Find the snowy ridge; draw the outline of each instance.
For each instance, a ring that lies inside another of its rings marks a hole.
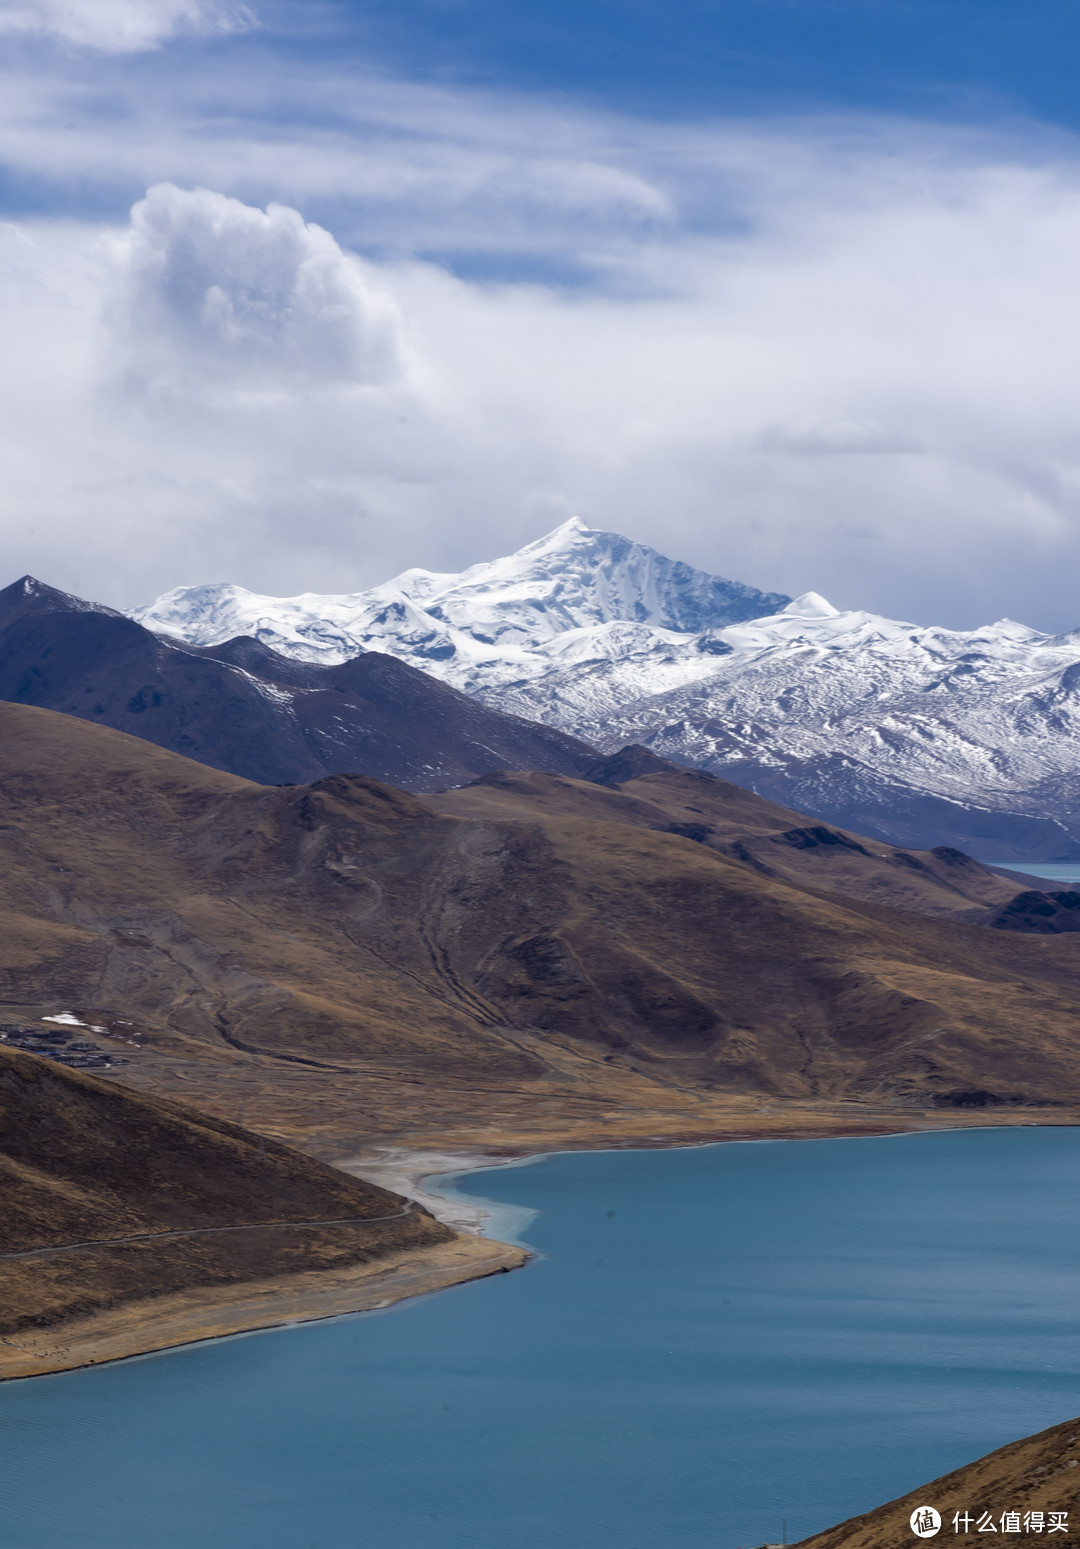
[[[226,585],[179,589],[133,615],[149,627],[202,645],[249,633],[283,654],[330,663],[369,649],[394,654],[497,708],[579,736],[608,752],[635,740],[670,758],[699,765],[804,810],[902,844],[957,843],[987,858],[1080,858],[1080,632],[1052,638],[1007,619],[969,632],[919,627],[860,611],[839,611],[812,591],[793,601],[702,573],[617,535],[596,532],[573,520],[515,554],[450,576],[413,569],[366,593],[269,599]]]
[[[711,576],[620,536],[596,531],[574,518],[508,558],[481,563],[456,576],[413,569],[368,591],[345,595],[306,594],[288,599],[267,598],[228,584],[178,588],[130,615],[157,633],[175,636],[198,645],[216,645],[237,635],[252,635],[270,648],[299,659],[331,664],[371,649],[396,655],[470,693],[547,672],[550,652],[574,651],[578,660],[647,652],[722,624],[751,619],[787,603],[789,599]]]
[[[908,844],[960,843],[989,859],[1066,857],[1080,853],[1080,636],[1049,637],[1008,620],[971,632],[921,629],[858,612],[800,619],[796,602],[776,618],[718,632],[734,649],[698,681],[645,696],[626,696],[623,683],[591,681],[558,686],[564,724],[608,751],[636,739],[660,754],[695,763],[850,827]],[[513,701],[527,715],[531,693],[519,689]]]

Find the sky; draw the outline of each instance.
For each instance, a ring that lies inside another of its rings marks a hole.
[[[0,0],[0,476],[5,584],[24,573],[114,606],[133,607],[175,586],[226,580],[276,595],[357,590],[414,565],[445,572],[513,550],[574,514],[718,574],[794,595],[813,588],[838,605],[965,629],[1006,615],[1055,633],[1080,625],[1080,0],[433,0]]]

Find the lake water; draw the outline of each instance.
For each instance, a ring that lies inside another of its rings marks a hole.
[[[1009,863],[992,861],[984,864],[994,865],[1006,870],[1014,870],[1025,875],[1040,878],[1054,884],[1059,888],[1073,887],[1080,882],[1080,862],[1038,863],[1029,864],[1016,862]]]
[[[374,1314],[220,1342],[88,1371],[0,1386],[0,1544],[3,1549],[679,1549],[732,1549],[805,1534],[879,1503],[1023,1434],[1080,1414],[1080,1130],[1023,1128],[857,1140],[726,1145],[695,1149],[558,1155],[534,1165],[479,1173],[458,1185],[535,1214],[524,1235],[545,1256],[527,1268]]]

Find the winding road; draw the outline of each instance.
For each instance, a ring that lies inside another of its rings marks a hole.
[[[93,1246],[106,1246],[128,1243],[151,1242],[185,1237],[210,1235],[220,1233],[254,1231],[270,1227],[309,1228],[384,1222],[404,1218],[417,1207],[417,1201],[410,1201],[402,1211],[382,1216],[312,1221],[271,1221],[225,1226],[183,1229],[153,1233],[143,1233],[107,1239],[95,1239],[15,1252],[0,1253],[0,1261],[26,1260],[46,1257]]]

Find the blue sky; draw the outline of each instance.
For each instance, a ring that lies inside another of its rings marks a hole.
[[[5,566],[125,606],[176,585],[226,579],[273,593],[359,588],[413,564],[448,570],[517,547],[574,512],[724,575],[921,621],[966,627],[1006,614],[1054,631],[1080,624],[1072,579],[1080,562],[1080,100],[1072,86],[1080,41],[1080,0],[741,0],[523,5],[436,0],[294,5],[275,0],[0,0],[0,474],[6,490]]]
[[[248,128],[268,136],[342,130],[364,140],[349,109],[349,82],[360,95],[371,78],[471,95],[513,97],[575,112],[608,112],[662,125],[677,123],[878,120],[994,131],[1015,137],[1014,154],[1059,132],[1080,130],[1080,0],[733,0],[551,0],[540,7],[511,0],[346,0],[297,4],[274,0],[257,7],[193,0],[0,0],[0,14],[25,23],[8,34],[9,70],[28,81],[44,77],[57,95],[54,129],[111,128],[118,140],[131,131],[147,106],[175,103],[187,121],[230,135]],[[0,208],[10,213],[110,211],[141,193],[138,177],[117,178],[115,165],[83,163],[54,181],[8,160],[0,169]],[[112,33],[123,43],[123,13],[148,13],[147,47],[108,48],[113,10]],[[96,48],[71,40],[64,18],[80,8],[99,17]],[[278,90],[291,74],[295,89]],[[44,10],[44,25],[29,25]]]
[[[1017,113],[1075,127],[1080,116],[1076,87],[1079,18],[1075,0],[744,0],[558,0],[538,6],[499,0],[481,4],[445,0],[384,0],[370,4],[342,4],[326,14],[335,51],[344,43],[356,58],[377,58],[395,72],[458,84],[560,94],[629,112],[680,116],[866,110],[966,119]],[[315,53],[327,43],[311,40]]]

